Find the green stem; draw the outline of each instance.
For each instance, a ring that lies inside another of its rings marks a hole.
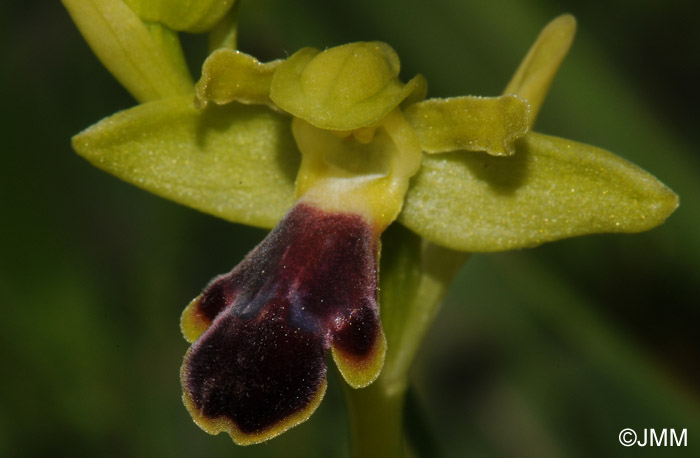
[[[177,32],[160,23],[143,22],[155,42],[159,47],[170,64],[173,72],[177,75],[177,79],[183,88],[184,93],[190,92],[194,83],[185,58]]]
[[[229,11],[209,33],[209,51],[210,53],[220,48],[237,49],[238,13],[240,2],[236,2]]]
[[[380,301],[383,328],[387,339],[387,351],[383,370],[377,380],[367,388],[358,390],[346,388],[346,397],[350,416],[352,456],[356,458],[379,456],[386,458],[397,458],[403,456],[403,412],[409,371],[420,344],[434,318],[449,284],[466,259],[468,255],[431,244],[399,225],[392,225],[382,238],[381,278]]]
[[[347,386],[346,391],[351,431],[352,457],[357,458],[377,457],[388,458],[397,458],[403,456],[403,412],[405,396],[405,389],[393,389],[378,380],[367,388],[355,390]]]

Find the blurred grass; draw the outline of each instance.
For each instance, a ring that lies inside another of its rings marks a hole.
[[[242,5],[241,47],[263,58],[282,57],[303,46],[325,47],[355,40],[384,40],[394,46],[402,59],[404,80],[420,71],[428,78],[431,96],[499,94],[540,28],[550,19],[567,10],[579,19],[579,34],[542,111],[536,130],[605,147],[651,171],[681,196],[681,206],[664,226],[646,234],[596,236],[564,241],[521,252],[473,256],[456,281],[415,368],[416,396],[445,457],[698,456],[700,449],[700,357],[698,333],[700,290],[700,167],[696,141],[700,38],[697,6],[691,1],[525,2],[498,0],[488,2],[360,0],[343,4],[313,1],[255,0]],[[178,370],[186,346],[177,329],[181,309],[213,275],[229,270],[264,235],[261,231],[228,224],[151,196],[90,167],[70,151],[69,136],[133,102],[93,57],[58,2],[4,2],[0,7],[0,91],[4,161],[0,173],[0,313],[0,354],[4,362],[0,385],[0,456],[347,456],[346,422],[341,391],[335,378],[319,411],[306,424],[263,446],[239,448],[224,436],[209,437],[194,426],[180,401]],[[688,428],[688,448],[623,448],[616,436],[622,428]],[[203,57],[204,40],[195,37],[186,44],[190,53]]]

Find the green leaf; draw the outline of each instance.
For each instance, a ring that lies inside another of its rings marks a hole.
[[[272,228],[293,204],[295,175],[299,165],[299,154],[291,134],[289,118],[261,106],[250,106],[233,103],[224,107],[212,107],[204,111],[194,108],[191,95],[147,103],[116,114],[85,130],[73,138],[73,146],[76,151],[96,166],[153,193],[230,221],[267,228]]]
[[[518,152],[512,157],[494,157],[483,154],[451,153],[424,157],[421,169],[413,179],[399,221],[420,235],[438,244],[457,250],[476,252],[500,251],[532,246],[563,238],[593,233],[614,232],[632,233],[650,229],[662,223],[678,206],[678,197],[654,177],[618,156],[601,149],[567,140],[530,132],[516,144]]]
[[[505,95],[498,97],[485,97],[467,96],[442,99],[429,99],[412,105],[405,110],[406,117],[416,132],[423,150],[428,153],[440,153],[460,150],[475,151],[483,151],[496,156],[512,155],[515,151],[514,142],[529,130],[529,107],[526,101],[514,95]]]
[[[162,48],[163,43],[155,39],[144,24],[134,12],[120,0],[62,0],[76,25],[91,48],[105,66],[115,77],[138,101],[142,102],[191,93],[193,86],[188,74],[174,64],[174,51]]]

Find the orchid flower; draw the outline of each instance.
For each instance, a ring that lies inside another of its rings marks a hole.
[[[552,80],[574,37],[575,21],[571,15],[561,15],[544,28],[501,96],[427,98],[427,82],[419,74],[405,83],[399,79],[400,59],[388,43],[356,42],[323,50],[303,48],[285,59],[265,63],[235,49],[236,6],[233,1],[62,0],[96,55],[140,104],[96,123],[73,138],[73,149],[96,166],[153,193],[232,222],[273,229],[231,272],[215,277],[185,309],[180,327],[190,345],[181,370],[184,404],[196,423],[208,433],[228,432],[239,445],[265,441],[308,419],[325,394],[328,350],[346,383],[359,393],[380,393],[370,399],[399,399],[396,409],[386,411],[400,431],[400,406],[411,361],[452,275],[470,252],[490,252],[530,247],[567,237],[604,232],[639,232],[660,225],[678,206],[678,197],[651,175],[609,151],[531,131]],[[192,83],[176,32],[210,32],[214,50],[203,64],[201,80]],[[349,395],[356,435],[376,422],[363,417],[362,394]],[[408,242],[386,238],[386,228],[397,224],[405,226]],[[410,250],[413,257],[403,263],[401,256]]]

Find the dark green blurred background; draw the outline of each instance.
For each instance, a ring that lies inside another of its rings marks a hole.
[[[579,34],[542,111],[536,130],[605,147],[649,170],[681,196],[681,206],[665,225],[646,234],[593,236],[550,244],[533,250],[472,257],[453,286],[415,366],[415,395],[424,428],[417,442],[433,456],[468,457],[683,457],[700,456],[700,310],[700,163],[697,143],[700,70],[700,13],[695,1],[570,1],[360,0],[331,6],[322,0],[249,0],[242,5],[241,47],[264,60],[284,56],[307,44],[321,48],[355,40],[383,40],[395,47],[402,59],[404,80],[420,71],[428,78],[431,96],[498,95],[541,27],[560,12],[573,12],[579,20]],[[0,169],[0,457],[347,456],[347,429],[342,393],[334,373],[325,402],[309,422],[264,445],[241,449],[224,436],[211,437],[198,430],[181,404],[178,371],[186,346],[178,327],[181,309],[213,275],[230,270],[265,232],[226,223],[140,191],[88,165],[70,150],[70,136],[106,116],[135,104],[90,52],[58,1],[0,3],[0,83],[2,162]],[[617,442],[620,429],[688,428],[688,448],[624,448]],[[203,38],[186,41],[196,67],[206,52]]]

